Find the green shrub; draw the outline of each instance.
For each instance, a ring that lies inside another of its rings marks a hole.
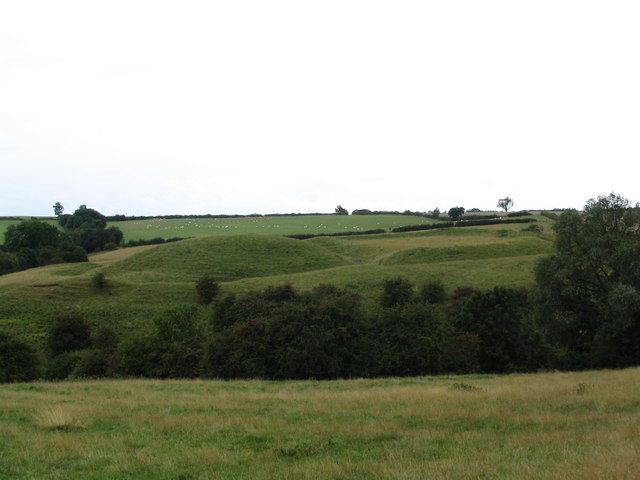
[[[66,313],[58,316],[55,320],[49,332],[47,341],[49,352],[54,357],[65,353],[84,349],[89,347],[91,343],[90,327],[81,315],[74,313]]]
[[[74,377],[76,370],[82,359],[83,352],[79,351],[69,351],[60,354],[50,359],[47,365],[45,376],[46,380],[62,380]]]
[[[19,265],[18,258],[13,254],[6,252],[0,251],[0,275],[9,273],[19,270]]]
[[[446,291],[444,285],[441,281],[433,281],[425,284],[420,288],[419,295],[420,299],[428,303],[435,304],[440,304],[445,302],[447,298]]]
[[[97,272],[92,276],[91,281],[92,286],[95,291],[104,291],[108,286],[108,282],[103,272]]]
[[[196,289],[199,303],[206,305],[210,304],[213,300],[217,294],[219,290],[219,285],[211,276],[205,275],[199,279],[196,283]]]
[[[388,278],[383,281],[383,292],[381,298],[381,305],[386,308],[392,307],[410,302],[414,299],[414,295],[413,284],[406,278],[398,276],[393,278]]]
[[[34,348],[27,343],[7,333],[0,332],[0,383],[11,382],[21,382],[30,381],[38,378],[40,371],[40,360]]]

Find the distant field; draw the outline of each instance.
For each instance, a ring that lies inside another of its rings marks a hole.
[[[418,285],[430,280],[441,280],[450,292],[458,286],[469,285],[479,288],[490,288],[496,285],[527,286],[533,281],[534,265],[538,258],[552,251],[552,233],[549,220],[540,218],[544,233],[531,232],[526,225],[516,224],[436,230],[423,232],[345,237],[321,237],[301,241],[273,235],[224,235],[196,238],[163,245],[128,248],[92,255],[89,263],[56,265],[0,276],[0,327],[30,338],[41,345],[50,320],[57,312],[73,309],[82,312],[92,325],[108,325],[121,333],[147,328],[155,316],[162,315],[167,308],[180,304],[196,304],[195,280],[207,273],[221,282],[222,293],[239,293],[288,282],[300,289],[310,289],[321,283],[331,283],[348,288],[361,295],[364,307],[373,313],[377,308],[384,278],[401,275]],[[98,271],[104,273],[110,285],[108,292],[94,292],[91,287],[91,278]],[[203,319],[211,315],[209,307],[199,307]]]
[[[551,480],[640,479],[640,368],[628,370],[495,376],[456,376],[316,382],[114,380],[0,385],[0,478],[33,479],[292,479],[545,479]]]
[[[424,217],[395,215],[350,215],[346,216],[330,215],[306,215],[302,216],[254,217],[219,219],[173,219],[169,220],[157,219],[138,221],[113,222],[109,225],[115,225],[123,231],[125,240],[147,239],[157,237],[169,238],[174,237],[195,237],[237,234],[250,234],[255,233],[277,235],[285,235],[305,233],[330,233],[367,230],[384,228],[388,229],[399,226],[415,224],[428,224],[436,221]]]
[[[303,216],[251,217],[221,219],[191,218],[166,220],[162,219],[138,220],[108,223],[123,230],[125,241],[160,237],[164,238],[179,237],[195,237],[257,233],[261,234],[284,235],[307,233],[330,233],[379,229],[389,229],[400,226],[418,224],[428,224],[436,222],[429,218],[405,215],[350,215],[346,216],[330,215],[303,215]],[[3,242],[5,229],[10,225],[18,222],[15,220],[0,220],[0,243]],[[56,224],[56,220],[50,219],[49,223]]]

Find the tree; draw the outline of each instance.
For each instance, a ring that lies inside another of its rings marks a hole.
[[[465,212],[465,207],[453,207],[448,211],[448,215],[451,219],[455,221],[461,219]]]
[[[91,340],[91,334],[89,325],[80,314],[69,313],[58,316],[54,322],[48,336],[48,345],[49,351],[52,356],[56,356],[65,353],[84,349],[90,346]]]
[[[62,215],[64,211],[64,207],[62,206],[60,202],[57,202],[53,205],[54,213],[58,217]]]
[[[426,216],[428,217],[436,220],[439,219],[441,213],[438,207],[437,207],[432,210],[428,212]]]
[[[505,214],[512,207],[514,203],[512,199],[509,197],[504,197],[506,198],[499,199],[498,202],[497,206],[505,211]]]
[[[545,365],[546,358],[542,337],[536,325],[529,317],[529,303],[526,291],[502,287],[496,287],[489,292],[474,292],[456,317],[456,326],[461,332],[477,335],[479,339],[479,360],[482,372],[497,372],[531,370]]]
[[[38,219],[33,218],[29,220],[24,220],[17,224],[10,225],[5,232],[5,247],[10,252],[17,252],[23,249],[36,249],[48,246],[57,247],[60,242],[60,232],[56,227]]]
[[[340,215],[347,215],[349,214],[348,210],[340,205],[337,205],[335,209],[335,214]]]
[[[582,214],[576,211],[564,211],[555,224],[555,253],[539,262],[536,268],[536,304],[539,321],[544,324],[558,350],[560,365],[565,368],[588,368],[598,366],[623,366],[640,362],[637,346],[632,347],[626,342],[616,342],[611,340],[622,338],[637,338],[640,331],[640,310],[638,301],[640,288],[640,206],[632,207],[627,199],[613,193],[587,201]]]

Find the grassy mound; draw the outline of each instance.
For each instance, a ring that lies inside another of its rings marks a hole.
[[[138,282],[192,282],[204,274],[208,274],[221,281],[227,281],[250,277],[257,277],[323,269],[344,265],[346,262],[320,246],[282,237],[250,235],[237,236],[212,237],[186,240],[153,248],[130,257],[114,265],[106,270],[104,274]]]

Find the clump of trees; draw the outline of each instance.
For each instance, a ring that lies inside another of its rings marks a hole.
[[[348,210],[340,205],[339,205],[335,207],[334,213],[337,215],[349,215],[349,214]]]
[[[4,274],[35,267],[59,263],[86,262],[88,253],[100,250],[108,250],[116,248],[122,243],[123,234],[117,227],[106,227],[106,218],[98,212],[83,205],[71,215],[63,214],[64,208],[57,202],[54,206],[61,229],[47,222],[34,218],[23,220],[16,224],[10,225],[5,233],[5,242],[0,248],[0,274]]]
[[[449,218],[454,221],[459,220],[462,218],[465,212],[465,208],[463,207],[453,207],[449,209],[448,214]]]

